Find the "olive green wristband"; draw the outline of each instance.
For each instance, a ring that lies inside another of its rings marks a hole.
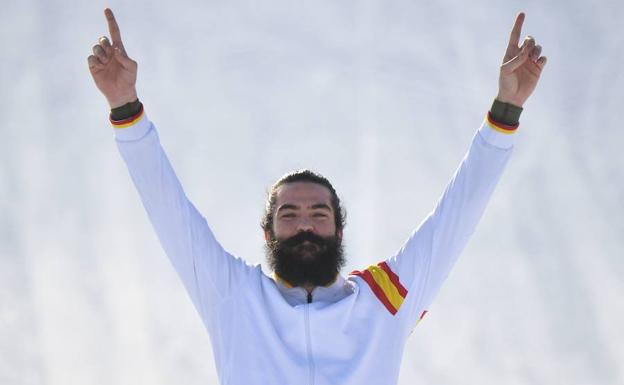
[[[137,99],[136,101],[128,103],[122,106],[115,108],[111,109],[110,116],[111,120],[118,121],[130,118],[138,114],[140,110],[141,106],[141,102]]]
[[[491,118],[496,122],[511,126],[517,126],[519,123],[519,118],[524,108],[507,103],[495,99],[490,110]]]

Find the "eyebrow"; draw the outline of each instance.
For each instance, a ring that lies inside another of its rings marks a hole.
[[[331,211],[331,207],[326,204],[322,203],[318,203],[311,206],[311,209],[325,209],[329,211]]]
[[[278,212],[282,210],[287,210],[289,209],[296,210],[300,208],[301,207],[293,204],[288,204],[288,203],[280,206],[277,211]],[[331,207],[328,205],[324,203],[318,203],[313,205],[309,208],[314,209],[326,209],[324,210],[332,211]]]

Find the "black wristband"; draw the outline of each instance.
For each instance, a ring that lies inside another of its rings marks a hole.
[[[136,101],[128,103],[122,106],[115,108],[111,109],[111,113],[110,116],[111,120],[116,121],[127,119],[134,116],[138,114],[141,108],[141,102],[137,99]]]
[[[496,122],[511,126],[517,126],[519,123],[519,118],[524,108],[507,103],[495,99],[490,110],[491,118]]]

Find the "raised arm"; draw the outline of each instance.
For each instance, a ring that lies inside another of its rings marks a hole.
[[[136,95],[137,63],[128,57],[122,42],[119,27],[111,10],[106,8],[105,13],[112,42],[106,37],[101,37],[93,49],[93,55],[88,57],[89,69],[97,86],[107,99],[112,111],[111,116],[117,147],[128,168],[130,175],[162,246],[185,286],[195,306],[208,326],[214,318],[218,305],[230,296],[244,279],[243,275],[252,270],[242,261],[227,253],[215,239],[205,219],[188,199],[160,143],[156,128],[148,119]],[[115,113],[128,114],[120,119],[114,117]]]
[[[524,14],[520,13],[517,17],[510,36],[509,44],[500,68],[499,91],[491,110],[474,136],[470,147],[434,209],[413,233],[398,253],[385,261],[408,291],[403,302],[405,315],[411,324],[418,320],[428,308],[475,229],[502,174],[512,152],[520,112],[524,103],[534,90],[546,62],[546,57],[540,57],[541,48],[532,37],[528,37],[518,46]]]

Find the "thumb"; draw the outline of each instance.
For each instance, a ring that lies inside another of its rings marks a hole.
[[[529,50],[525,44],[520,51],[519,54],[503,64],[501,67],[501,72],[504,74],[509,74],[513,72],[522,65],[523,65],[525,61],[529,58]]]

